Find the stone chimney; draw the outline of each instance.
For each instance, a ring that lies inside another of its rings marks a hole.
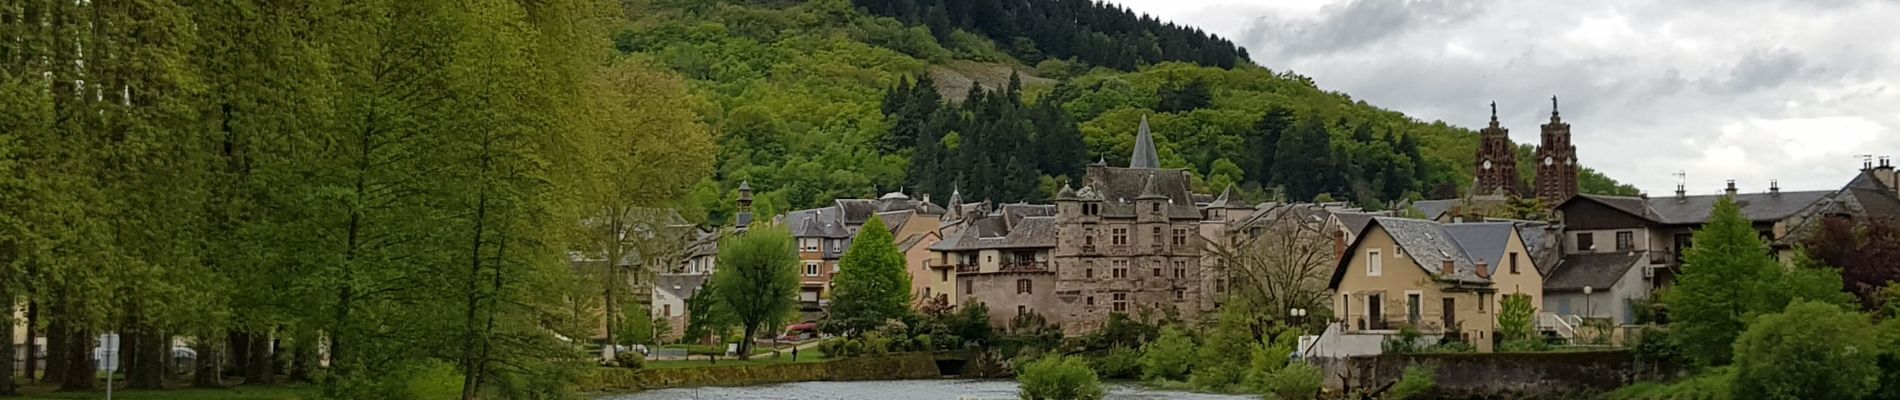
[[[1778,183],[1778,179],[1771,179],[1770,187],[1769,190],[1769,194],[1774,195],[1779,195],[1780,191]]]
[[[1729,196],[1733,196],[1737,194],[1738,190],[1735,183],[1734,179],[1727,180],[1727,185],[1725,189],[1725,194]]]
[[[1451,259],[1448,258],[1443,260],[1441,274],[1447,276],[1451,276],[1456,274],[1455,266],[1455,262]]]
[[[1890,157],[1886,156],[1879,157],[1879,165],[1872,169],[1872,173],[1877,180],[1890,189],[1900,188],[1900,174],[1896,174],[1896,169],[1891,163]]]
[[[1341,230],[1334,231],[1335,247],[1335,255],[1336,259],[1343,259],[1344,252],[1346,251],[1347,245],[1345,237],[1346,235],[1345,231]]]
[[[1481,278],[1489,279],[1490,275],[1488,263],[1484,261],[1479,261],[1476,265],[1476,274]]]

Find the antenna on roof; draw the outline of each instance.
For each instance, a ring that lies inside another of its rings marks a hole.
[[[1677,198],[1680,199],[1686,197],[1686,171],[1679,170],[1672,174],[1677,179],[1678,183],[1675,193]]]
[[[1873,165],[1873,161],[1874,155],[1870,154],[1858,154],[1853,156],[1862,159],[1863,163],[1863,170],[1868,170],[1872,169]]]

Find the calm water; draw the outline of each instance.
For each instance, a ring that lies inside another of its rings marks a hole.
[[[682,400],[705,399],[758,400],[769,399],[828,400],[876,400],[899,399],[940,400],[1013,400],[1018,398],[1017,382],[1001,380],[903,380],[898,381],[830,382],[809,382],[741,387],[713,387],[682,389],[669,389],[605,397],[601,400]],[[1230,400],[1253,399],[1258,397],[1196,394],[1181,392],[1155,391],[1122,384],[1110,384],[1108,399],[1119,400]]]

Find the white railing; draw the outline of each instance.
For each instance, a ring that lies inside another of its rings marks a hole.
[[[1576,337],[1577,333],[1577,327],[1582,324],[1581,316],[1571,315],[1565,316],[1554,313],[1540,313],[1539,318],[1539,331],[1550,331],[1555,333],[1562,338],[1568,340]]]

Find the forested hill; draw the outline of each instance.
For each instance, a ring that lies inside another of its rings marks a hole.
[[[1070,59],[1131,72],[1142,65],[1173,61],[1228,68],[1247,58],[1247,52],[1227,40],[1204,32],[1197,28],[1168,23],[1114,4],[1088,0],[855,0],[853,4],[876,15],[894,18],[909,25],[924,25],[940,43],[956,40],[956,30],[972,32],[992,40],[1012,56],[1030,65],[1049,59]]]
[[[1394,200],[1455,197],[1470,184],[1477,138],[1473,130],[1417,119],[1319,88],[1306,76],[1244,64],[1136,61],[1133,70],[1088,61],[1091,56],[1055,52],[1038,33],[988,25],[1006,11],[1088,9],[1123,15],[1126,11],[1075,0],[963,1],[915,0],[907,12],[890,7],[900,1],[631,0],[624,5],[631,21],[615,37],[615,47],[631,57],[676,71],[690,80],[692,96],[684,99],[716,132],[719,138],[716,176],[698,184],[684,206],[688,218],[718,224],[728,222],[737,184],[747,180],[759,192],[755,206],[763,214],[821,205],[835,198],[868,197],[895,190],[942,201],[956,188],[971,200],[1043,201],[1091,161],[1125,165],[1139,120],[1149,117],[1165,167],[1191,169],[1198,191],[1213,192],[1233,183],[1254,201],[1279,187],[1288,199],[1309,200],[1322,195],[1378,208]],[[1147,17],[1113,18],[1090,16],[1082,26],[1150,26],[1140,34],[1126,34],[1123,28],[1068,28],[1078,36],[1164,37],[1154,32],[1172,29]],[[1584,192],[1634,194],[1634,190],[1586,170]],[[951,4],[944,14],[973,17],[953,19],[949,33],[933,32],[931,10]],[[1525,155],[1520,170],[1528,184],[1532,170]],[[1115,46],[1154,47],[1117,38]],[[961,9],[979,4],[997,4],[995,9]],[[914,24],[879,12],[922,20]]]

